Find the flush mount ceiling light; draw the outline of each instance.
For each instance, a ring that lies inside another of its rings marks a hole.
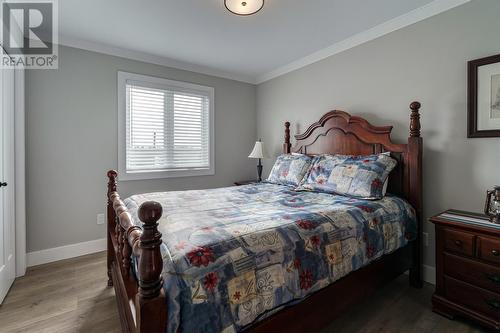
[[[264,0],[224,0],[225,5],[228,10],[233,13],[237,15],[250,15],[254,14],[262,9],[264,5]]]

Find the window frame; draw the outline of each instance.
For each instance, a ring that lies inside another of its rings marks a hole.
[[[215,88],[186,82],[170,80],[163,78],[126,72],[118,71],[117,87],[118,105],[118,169],[120,180],[144,180],[151,179],[172,178],[215,175],[215,146],[214,142],[215,128],[215,123],[214,119],[215,111]],[[126,131],[127,110],[126,91],[126,86],[128,81],[139,82],[146,87],[161,89],[173,88],[183,91],[191,92],[194,90],[204,92],[209,96],[209,155],[209,167],[197,169],[195,168],[162,170],[154,171],[141,171],[127,172],[126,163],[127,154]]]

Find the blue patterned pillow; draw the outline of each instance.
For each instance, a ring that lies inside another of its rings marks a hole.
[[[283,154],[278,157],[273,167],[267,180],[267,182],[284,185],[292,185],[297,186],[302,180],[304,176],[307,172],[311,164],[312,158],[306,155],[300,154]]]
[[[384,185],[390,173],[398,163],[387,154],[377,154],[379,155],[357,156],[335,155],[321,155],[315,157],[308,173],[301,183],[297,190],[305,190],[339,194],[366,199],[381,199],[385,194]]]

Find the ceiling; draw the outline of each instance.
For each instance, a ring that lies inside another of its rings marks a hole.
[[[254,83],[261,81],[277,70],[321,50],[378,26],[425,5],[431,6],[432,0],[266,0],[264,8],[255,15],[242,17],[232,14],[225,9],[223,0],[64,0],[59,2],[59,33],[61,43],[69,45],[99,45],[132,51],[195,66],[203,71]],[[434,0],[434,2],[458,2],[447,0]]]

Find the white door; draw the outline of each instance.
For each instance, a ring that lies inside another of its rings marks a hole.
[[[14,164],[14,83],[14,70],[10,69],[0,69],[0,176],[0,304],[1,304],[14,280],[15,276],[15,221]]]

